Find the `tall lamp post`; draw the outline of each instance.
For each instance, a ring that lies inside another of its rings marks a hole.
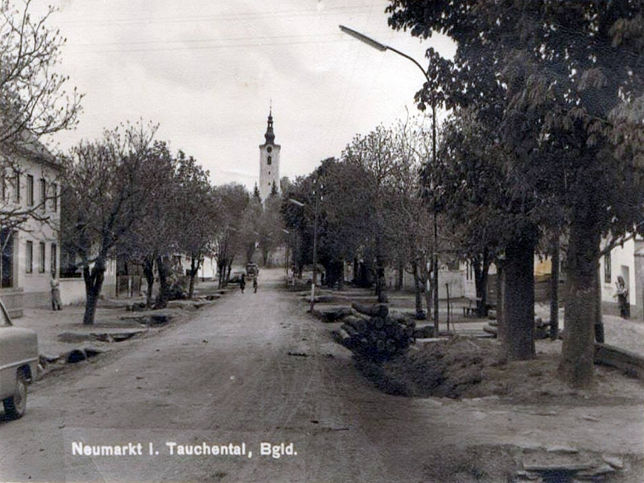
[[[310,312],[312,313],[314,309],[315,299],[315,289],[317,282],[317,238],[318,226],[319,204],[319,195],[314,191],[315,198],[314,219],[313,246],[313,268],[311,289],[310,308]],[[290,197],[288,201],[302,208],[308,206],[303,203]]]
[[[392,47],[377,41],[361,33],[343,25],[339,25],[340,30],[373,48],[382,52],[389,50],[399,55],[412,62],[423,74],[428,84],[432,82],[427,71],[412,57]],[[434,290],[435,290],[433,303],[434,307],[434,325],[435,333],[438,334],[439,327],[438,306],[438,268],[437,245],[437,225],[436,202],[433,198],[433,239],[432,262],[433,268]],[[433,95],[431,99],[432,121],[432,155],[434,166],[436,166],[436,101]],[[432,191],[432,199],[435,195]]]

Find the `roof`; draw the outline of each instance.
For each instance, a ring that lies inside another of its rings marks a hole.
[[[11,145],[0,148],[4,155],[10,157],[14,152],[26,158],[49,166],[58,170],[62,169],[61,165],[53,154],[31,133],[27,131],[23,131],[18,140],[11,142]]]

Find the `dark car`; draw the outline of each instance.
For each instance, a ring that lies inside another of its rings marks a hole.
[[[259,273],[259,268],[257,264],[255,263],[248,263],[246,267],[246,276],[251,279],[257,277]]]

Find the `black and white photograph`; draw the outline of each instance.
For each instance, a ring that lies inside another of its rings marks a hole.
[[[644,0],[0,0],[0,482],[447,482],[644,482]]]

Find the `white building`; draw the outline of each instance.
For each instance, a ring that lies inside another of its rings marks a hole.
[[[59,230],[60,226],[60,187],[59,183],[60,167],[52,155],[36,142],[30,145],[23,145],[19,152],[11,154],[11,163],[5,158],[2,163],[4,171],[0,181],[0,203],[4,213],[25,213],[25,221],[16,226],[8,222],[17,218],[15,216],[5,217],[6,226],[0,228],[0,242],[3,249],[0,265],[1,279],[0,297],[12,316],[17,317],[22,315],[23,307],[48,306],[50,302],[50,279],[52,273],[58,273],[60,258]]]
[[[602,297],[602,303],[605,313],[619,314],[616,293],[616,284],[618,275],[623,278],[629,293],[630,310],[632,319],[640,320],[644,318],[643,302],[644,296],[644,239],[636,237],[626,241],[622,246],[618,246],[600,259],[600,274]]]
[[[279,166],[280,168],[280,154],[281,146],[275,143],[275,135],[273,131],[273,124],[272,111],[269,111],[266,134],[265,132],[265,143],[259,146],[260,152],[260,165],[259,190],[262,203],[269,196],[274,186],[278,192],[280,188]]]

